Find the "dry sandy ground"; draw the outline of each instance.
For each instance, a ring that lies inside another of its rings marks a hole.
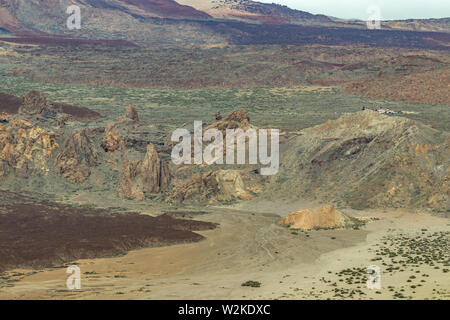
[[[11,282],[0,288],[0,299],[320,299],[335,298],[331,282],[339,281],[335,273],[347,268],[358,267],[365,268],[376,263],[372,261],[374,246],[380,243],[382,236],[399,233],[415,234],[426,226],[428,232],[440,231],[449,232],[450,219],[422,213],[413,213],[402,210],[385,212],[381,211],[343,211],[358,216],[368,216],[381,218],[368,224],[361,230],[329,230],[294,233],[277,225],[281,217],[270,212],[280,205],[259,202],[259,206],[253,205],[253,211],[224,208],[208,208],[211,213],[195,217],[196,220],[217,222],[221,225],[215,230],[199,232],[207,239],[198,243],[177,245],[168,247],[141,249],[120,257],[78,261],[82,272],[81,290],[67,290],[66,285],[67,274],[63,268],[48,269],[29,274],[30,270],[16,270],[9,272]],[[382,272],[382,289],[378,292],[366,288],[365,283],[359,286],[365,294],[353,298],[378,299],[393,299],[393,293],[388,287],[402,288],[404,296],[420,299],[450,299],[450,274],[428,267],[423,267],[428,275],[427,281],[414,290],[407,286],[406,279],[416,271],[412,269],[397,273]],[[261,287],[256,288],[240,286],[248,280],[261,281]],[[284,216],[292,210],[286,206],[280,215]],[[357,286],[341,284],[348,287]]]

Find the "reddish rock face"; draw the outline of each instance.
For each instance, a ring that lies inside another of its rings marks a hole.
[[[61,176],[73,183],[80,183],[85,181],[90,176],[92,167],[96,165],[97,157],[92,141],[87,135],[85,130],[76,133],[67,141],[63,151],[57,155],[55,162],[55,169]]]
[[[124,160],[122,164],[122,170],[120,180],[117,189],[117,194],[119,198],[128,198],[136,200],[144,200],[146,194],[156,194],[167,188],[170,183],[170,174],[168,164],[164,161],[161,160],[153,145],[150,143],[147,147],[147,152],[144,159],[135,161],[128,160]]]

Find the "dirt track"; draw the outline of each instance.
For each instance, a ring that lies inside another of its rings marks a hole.
[[[373,263],[373,249],[382,242],[383,237],[400,233],[410,234],[413,239],[426,226],[428,232],[440,231],[448,232],[448,219],[402,210],[392,211],[344,211],[350,215],[376,217],[381,219],[370,223],[362,230],[326,230],[306,232],[293,232],[278,225],[280,216],[263,212],[269,210],[270,206],[265,206],[256,211],[249,211],[214,207],[204,208],[209,213],[194,215],[174,214],[178,216],[209,222],[219,222],[217,229],[198,232],[206,239],[200,242],[134,250],[123,256],[108,258],[78,260],[82,275],[82,290],[67,290],[66,285],[67,274],[65,268],[47,268],[38,270],[16,269],[4,274],[6,282],[0,290],[0,299],[319,299],[336,298],[332,283],[340,279],[336,274],[347,268],[365,268]],[[407,268],[405,272],[389,273],[383,265],[381,294],[365,288],[365,284],[360,285],[365,295],[352,298],[379,299],[393,299],[389,286],[402,291],[408,297],[425,299],[448,299],[450,295],[450,284],[444,272],[424,265],[419,269],[430,276],[419,287],[412,290],[406,282],[411,275],[416,275],[415,270]],[[242,287],[242,283],[250,280],[262,282],[260,288]],[[280,214],[284,215],[291,210],[279,203]],[[340,282],[341,288],[356,286]]]

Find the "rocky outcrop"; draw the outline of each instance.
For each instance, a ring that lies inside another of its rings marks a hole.
[[[102,140],[101,145],[101,146],[105,152],[113,152],[121,150],[125,149],[124,148],[124,141],[120,136],[119,132],[113,127],[109,127],[106,132],[106,137]]]
[[[439,131],[415,121],[406,118],[383,115],[369,110],[359,112],[345,115],[336,120],[331,120],[317,126],[303,130],[300,135],[290,140],[282,152],[280,162],[281,166],[277,175],[273,177],[267,192],[271,194],[281,194],[314,198],[326,201],[335,201],[358,209],[388,207],[392,208],[409,207],[418,208],[427,206],[439,211],[450,210],[448,199],[448,187],[445,182],[449,179],[450,153],[450,133]]]
[[[11,117],[7,114],[3,112],[0,115],[0,123],[7,123],[11,121]]]
[[[239,128],[245,131],[250,128],[250,119],[245,109],[236,110],[229,113],[225,118],[221,118],[207,127],[206,126],[205,130],[212,129],[217,129],[223,133],[225,137],[226,129],[237,129]]]
[[[56,139],[55,133],[36,126],[32,126],[29,122],[22,120],[11,120],[7,126],[0,124],[0,177],[5,176],[13,171],[19,177],[28,177],[32,175],[47,175],[50,169],[49,162],[53,152],[58,146]]]
[[[106,134],[105,138],[101,141],[101,147],[107,152],[112,153],[118,151],[124,151],[128,147],[133,147],[134,143],[144,147],[144,152],[148,142],[145,138],[141,138],[139,135],[134,133],[140,126],[138,113],[136,108],[132,106],[126,107],[123,115],[116,120],[118,121],[110,125],[106,130]]]
[[[304,209],[290,214],[285,218],[280,221],[280,225],[289,227],[291,229],[309,230],[316,229],[329,229],[349,227],[353,225],[354,223],[351,218],[342,213],[334,208],[333,206],[328,205],[321,208],[314,210],[308,209]]]
[[[19,109],[19,112],[31,115],[42,115],[45,111],[49,109],[49,103],[47,100],[46,96],[42,93],[38,91],[31,91],[23,97],[22,104]]]
[[[90,176],[92,167],[96,166],[97,155],[92,141],[87,134],[85,129],[74,134],[66,143],[63,151],[58,154],[54,163],[57,173],[72,183],[82,183]]]
[[[144,159],[135,161],[129,160],[124,160],[122,164],[122,168],[120,180],[117,189],[117,194],[119,198],[128,198],[136,200],[144,200],[146,194],[156,194],[167,188],[170,183],[170,174],[168,164],[167,162],[161,160],[155,148],[151,143],[147,147],[147,152]]]
[[[450,209],[450,166],[448,166],[446,172],[441,172],[442,178],[441,183],[435,190],[429,198],[427,204],[431,209],[443,211],[445,210],[448,212]],[[446,152],[447,152],[447,159],[450,159],[450,142],[449,147]]]
[[[124,118],[129,119],[133,121],[138,122],[139,120],[138,112],[136,108],[133,106],[130,105],[125,108],[124,117]]]
[[[168,202],[198,201],[202,202],[207,201],[211,203],[219,201],[230,201],[236,199],[249,199],[253,197],[252,193],[248,191],[244,183],[240,172],[235,170],[220,170],[216,171],[211,171],[201,174],[195,174],[188,180],[177,183],[175,187],[168,193],[167,198]]]
[[[235,199],[249,199],[253,197],[251,193],[247,191],[247,189],[244,183],[242,176],[239,171],[233,170],[219,170],[216,174],[216,180],[218,184],[219,188],[219,193],[216,198],[220,201],[229,201]]]
[[[169,192],[166,199],[170,202],[183,202],[187,200],[204,202],[212,198],[217,195],[219,191],[219,187],[216,176],[216,172],[211,171],[201,174],[198,173],[193,175],[190,179],[177,183],[175,187]]]

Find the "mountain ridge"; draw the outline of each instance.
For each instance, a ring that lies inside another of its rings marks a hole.
[[[0,0],[0,28],[19,34],[23,32],[37,34],[42,33],[52,34],[61,33],[68,16],[64,10],[71,5],[79,5],[82,11],[82,22],[106,27],[104,32],[113,32],[122,25],[125,27],[124,22],[135,24],[132,20],[144,21],[153,18],[181,20],[181,27],[185,27],[190,20],[199,21],[208,21],[243,22],[251,24],[272,25],[292,25],[336,27],[366,29],[366,21],[347,21],[330,17],[320,14],[313,14],[303,11],[276,4],[269,4],[248,0],[114,0],[4,0]],[[439,19],[382,21],[382,30],[408,30],[415,31],[450,32],[450,18]]]

